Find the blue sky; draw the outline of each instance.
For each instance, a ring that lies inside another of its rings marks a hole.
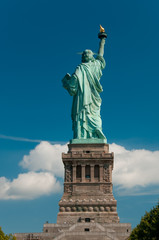
[[[104,26],[108,36],[105,47],[105,58],[107,63],[101,81],[104,90],[101,95],[103,103],[101,112],[103,124],[103,130],[110,144],[115,143],[111,149],[116,152],[114,174],[114,194],[118,202],[118,211],[121,222],[131,222],[133,227],[140,221],[140,217],[157,203],[159,194],[158,189],[159,180],[156,170],[159,166],[157,161],[159,157],[159,113],[158,109],[159,97],[158,91],[159,87],[159,14],[159,4],[157,0],[150,1],[104,0],[94,1],[90,0],[72,1],[31,0],[25,1],[7,0],[0,2],[0,85],[0,158],[1,162],[0,173],[0,190],[1,194],[0,207],[0,225],[6,233],[17,232],[41,231],[43,223],[48,220],[55,223],[58,210],[58,202],[62,194],[62,170],[56,173],[53,167],[47,167],[42,164],[46,160],[49,165],[52,158],[56,159],[55,166],[60,159],[60,153],[66,148],[65,144],[72,138],[72,131],[70,114],[72,99],[62,87],[61,79],[67,72],[72,73],[81,60],[77,53],[87,48],[97,52],[99,41],[97,36],[100,23]],[[19,186],[24,184],[25,178],[38,181],[39,177],[45,181],[49,178],[50,182],[47,191],[40,189],[33,196],[31,188],[26,190],[28,198]],[[127,165],[128,159],[136,181],[131,185],[129,166],[125,176],[121,166]],[[57,147],[46,142],[40,142],[41,140],[61,144]],[[37,167],[39,157],[41,161],[41,168]],[[8,187],[11,195],[6,195]],[[37,146],[41,156],[37,155]],[[129,182],[126,186],[123,181]]]

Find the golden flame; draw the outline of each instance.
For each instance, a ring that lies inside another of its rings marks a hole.
[[[105,32],[105,30],[100,24],[100,32],[102,32],[100,33]]]

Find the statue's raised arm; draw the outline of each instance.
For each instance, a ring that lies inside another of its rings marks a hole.
[[[101,39],[99,45],[98,55],[103,57],[104,53],[105,38],[107,38],[107,33],[106,35],[105,30],[100,24],[100,33],[98,35],[99,38]]]
[[[71,116],[72,118],[73,138],[71,142],[74,143],[106,143],[106,138],[102,131],[102,123],[101,119],[100,112],[101,101],[100,94],[103,90],[101,85],[99,81],[102,75],[102,71],[105,66],[105,61],[103,57],[104,53],[104,49],[105,39],[107,36],[103,28],[100,26],[100,32],[97,36],[100,38],[100,42],[98,54],[96,58],[93,57],[94,53],[90,50],[86,49],[86,50],[82,52],[82,63],[78,65],[75,71],[72,75],[66,74],[62,81],[63,82],[63,86],[69,93],[73,97],[72,112]]]

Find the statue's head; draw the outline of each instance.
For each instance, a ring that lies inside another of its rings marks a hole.
[[[86,49],[86,50],[82,52],[82,62],[85,63],[90,61],[94,61],[93,53],[94,54],[91,50]]]

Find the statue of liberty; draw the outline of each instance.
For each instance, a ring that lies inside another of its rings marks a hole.
[[[94,54],[91,50],[86,49],[86,50],[82,52],[82,63],[78,65],[73,74],[71,75],[67,73],[63,80],[63,86],[69,93],[73,97],[72,112],[71,116],[72,118],[73,138],[72,143],[79,143],[84,141],[89,143],[90,142],[106,142],[106,138],[102,131],[102,122],[100,114],[101,102],[100,94],[103,90],[101,85],[99,81],[102,75],[102,71],[105,67],[106,63],[103,57],[104,53],[104,49],[105,39],[107,36],[103,28],[100,25],[100,32],[98,36],[100,39],[99,50],[95,59]]]

